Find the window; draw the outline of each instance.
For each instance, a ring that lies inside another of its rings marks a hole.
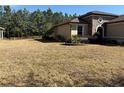
[[[83,30],[82,26],[79,25],[78,28],[78,36],[82,36],[82,30]]]

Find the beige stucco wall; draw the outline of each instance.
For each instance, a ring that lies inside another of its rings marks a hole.
[[[103,23],[108,22],[108,21],[113,19],[114,18],[116,17],[108,16],[93,16],[92,19],[92,35],[94,35],[94,34],[97,30],[98,27],[102,25],[103,25]],[[103,20],[101,24],[100,22],[99,24],[98,19],[101,17]]]
[[[100,25],[101,27],[103,23],[108,22],[108,20],[103,19],[103,22],[101,23],[98,22],[98,18],[93,18],[92,21],[92,35],[96,34],[94,33],[97,32],[97,29]]]
[[[54,36],[59,35],[63,37],[67,40],[71,38],[71,34],[70,25],[68,24],[64,24],[66,25],[62,25],[57,27],[56,26],[55,33],[54,35],[56,35]]]
[[[119,38],[117,39],[122,38],[124,38],[124,22],[121,22],[117,23],[107,24],[107,30],[106,37],[109,38]]]
[[[59,35],[65,38],[66,40],[71,39],[71,38],[73,35],[77,35],[78,33],[77,29],[78,25],[83,25],[84,29],[83,27],[84,31],[82,37],[86,37],[88,32],[87,33],[88,29],[88,25],[86,24],[85,24],[71,23],[69,24],[67,24],[59,26],[55,28],[54,29],[54,35],[52,35],[56,38],[57,35]],[[71,27],[75,25],[77,27],[74,29],[70,29],[73,28]]]

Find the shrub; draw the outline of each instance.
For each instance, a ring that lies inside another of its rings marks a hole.
[[[52,35],[54,31],[52,30],[47,30],[49,31],[45,31],[42,36],[43,39],[45,40],[49,40],[53,39]]]
[[[97,39],[100,37],[100,33],[99,32],[95,32],[95,34],[93,36]]]
[[[72,36],[72,38],[71,42],[74,44],[79,44],[80,43],[80,39],[77,35],[73,35],[75,36]]]
[[[104,39],[101,37],[100,32],[95,32],[95,35],[94,33],[93,38],[88,39],[90,43],[96,44],[100,44],[103,43]]]
[[[66,41],[65,44],[72,45],[77,45],[81,43],[81,42],[80,38],[76,35],[73,35],[72,38]]]
[[[107,44],[118,44],[118,42],[116,40],[106,39],[103,41]]]
[[[65,41],[65,38],[64,37],[60,35],[56,35],[57,42],[58,41]]]

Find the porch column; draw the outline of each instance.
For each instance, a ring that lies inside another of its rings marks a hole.
[[[84,32],[85,28],[85,24],[83,24],[82,27],[82,34],[83,38],[85,34]]]
[[[3,30],[1,33],[1,38],[3,41]]]
[[[2,34],[0,30],[0,41],[2,38]]]

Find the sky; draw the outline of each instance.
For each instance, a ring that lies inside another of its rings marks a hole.
[[[46,9],[50,8],[55,12],[61,12],[65,13],[72,14],[76,13],[78,15],[82,15],[88,12],[93,11],[99,11],[108,12],[116,14],[124,14],[124,5],[13,5],[15,6],[11,6],[12,10],[17,10],[26,8],[27,10],[32,11],[39,9],[42,10],[48,10]]]

